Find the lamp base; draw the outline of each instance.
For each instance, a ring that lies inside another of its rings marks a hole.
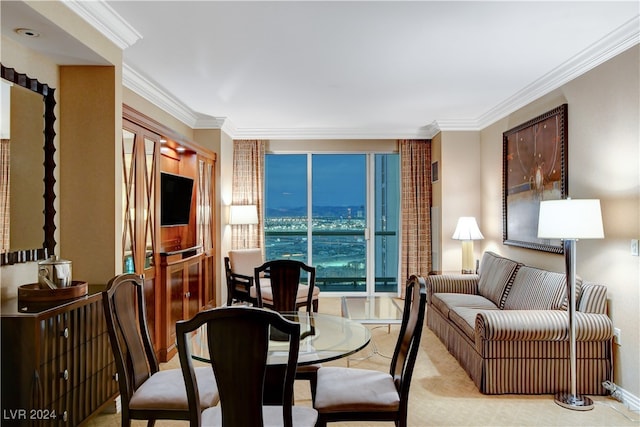
[[[588,397],[579,395],[575,395],[568,393],[557,393],[555,396],[555,403],[565,408],[573,410],[585,411],[593,409],[594,405],[592,400]]]

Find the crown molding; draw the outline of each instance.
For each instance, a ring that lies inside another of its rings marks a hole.
[[[164,110],[189,126],[193,128],[199,117],[188,107],[174,97],[170,96],[167,91],[157,86],[125,63],[123,63],[123,85],[148,100],[155,105]]]
[[[135,44],[138,40],[142,38],[141,34],[118,14],[104,1],[65,0],[64,4],[69,8],[99,31],[121,49],[124,49]]]
[[[417,129],[381,129],[359,128],[236,128],[227,120],[224,124],[222,130],[234,139],[348,139],[430,139],[439,132],[439,128],[434,124]]]
[[[480,130],[503,118],[555,89],[584,74],[601,64],[632,47],[640,43],[640,16],[636,16],[601,39],[531,84],[519,91],[478,118],[476,128]]]

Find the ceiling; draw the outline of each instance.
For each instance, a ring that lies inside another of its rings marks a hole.
[[[322,1],[234,1],[108,1],[88,2],[75,0],[65,3],[124,49],[123,84],[163,108],[194,128],[225,128],[234,138],[429,138],[439,130],[476,130],[488,125],[640,42],[639,1],[570,1],[566,2],[482,1]],[[63,64],[103,62],[78,41],[54,28],[26,6],[2,0],[2,34],[16,39],[15,28],[38,24],[41,35],[30,47],[47,52]]]

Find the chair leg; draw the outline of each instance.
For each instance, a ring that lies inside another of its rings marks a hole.
[[[319,308],[319,301],[320,300],[316,299],[312,301],[312,308],[313,312],[317,313]]]

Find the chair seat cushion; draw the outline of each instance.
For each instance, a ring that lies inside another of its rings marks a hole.
[[[386,412],[399,410],[400,398],[392,378],[388,373],[372,370],[338,367],[323,367],[318,370],[316,396],[314,406],[320,413],[331,412],[340,412],[375,411]]]
[[[317,419],[317,411],[313,408],[302,406],[292,406],[292,412],[293,426],[298,427],[311,427],[315,426]],[[282,406],[263,406],[263,416],[264,426],[275,427],[284,425],[283,419]],[[206,409],[202,413],[201,426],[222,426],[222,414],[221,405]]]
[[[261,294],[263,301],[268,302],[273,302],[273,295],[271,287],[267,283],[266,287],[261,280]],[[308,294],[308,285],[300,284],[298,290],[296,300],[297,303],[301,303],[306,301]],[[320,292],[319,287],[314,287],[313,292],[313,299],[317,299]],[[255,295],[255,290],[252,286],[251,291]]]
[[[131,398],[129,404],[130,409],[145,410],[163,409],[188,410],[188,405],[185,385],[183,375],[181,369],[170,369],[157,372],[144,382],[135,392]],[[200,399],[200,404],[202,408],[208,408],[216,405],[219,401],[219,395],[212,367],[196,367],[195,371],[198,387]]]

